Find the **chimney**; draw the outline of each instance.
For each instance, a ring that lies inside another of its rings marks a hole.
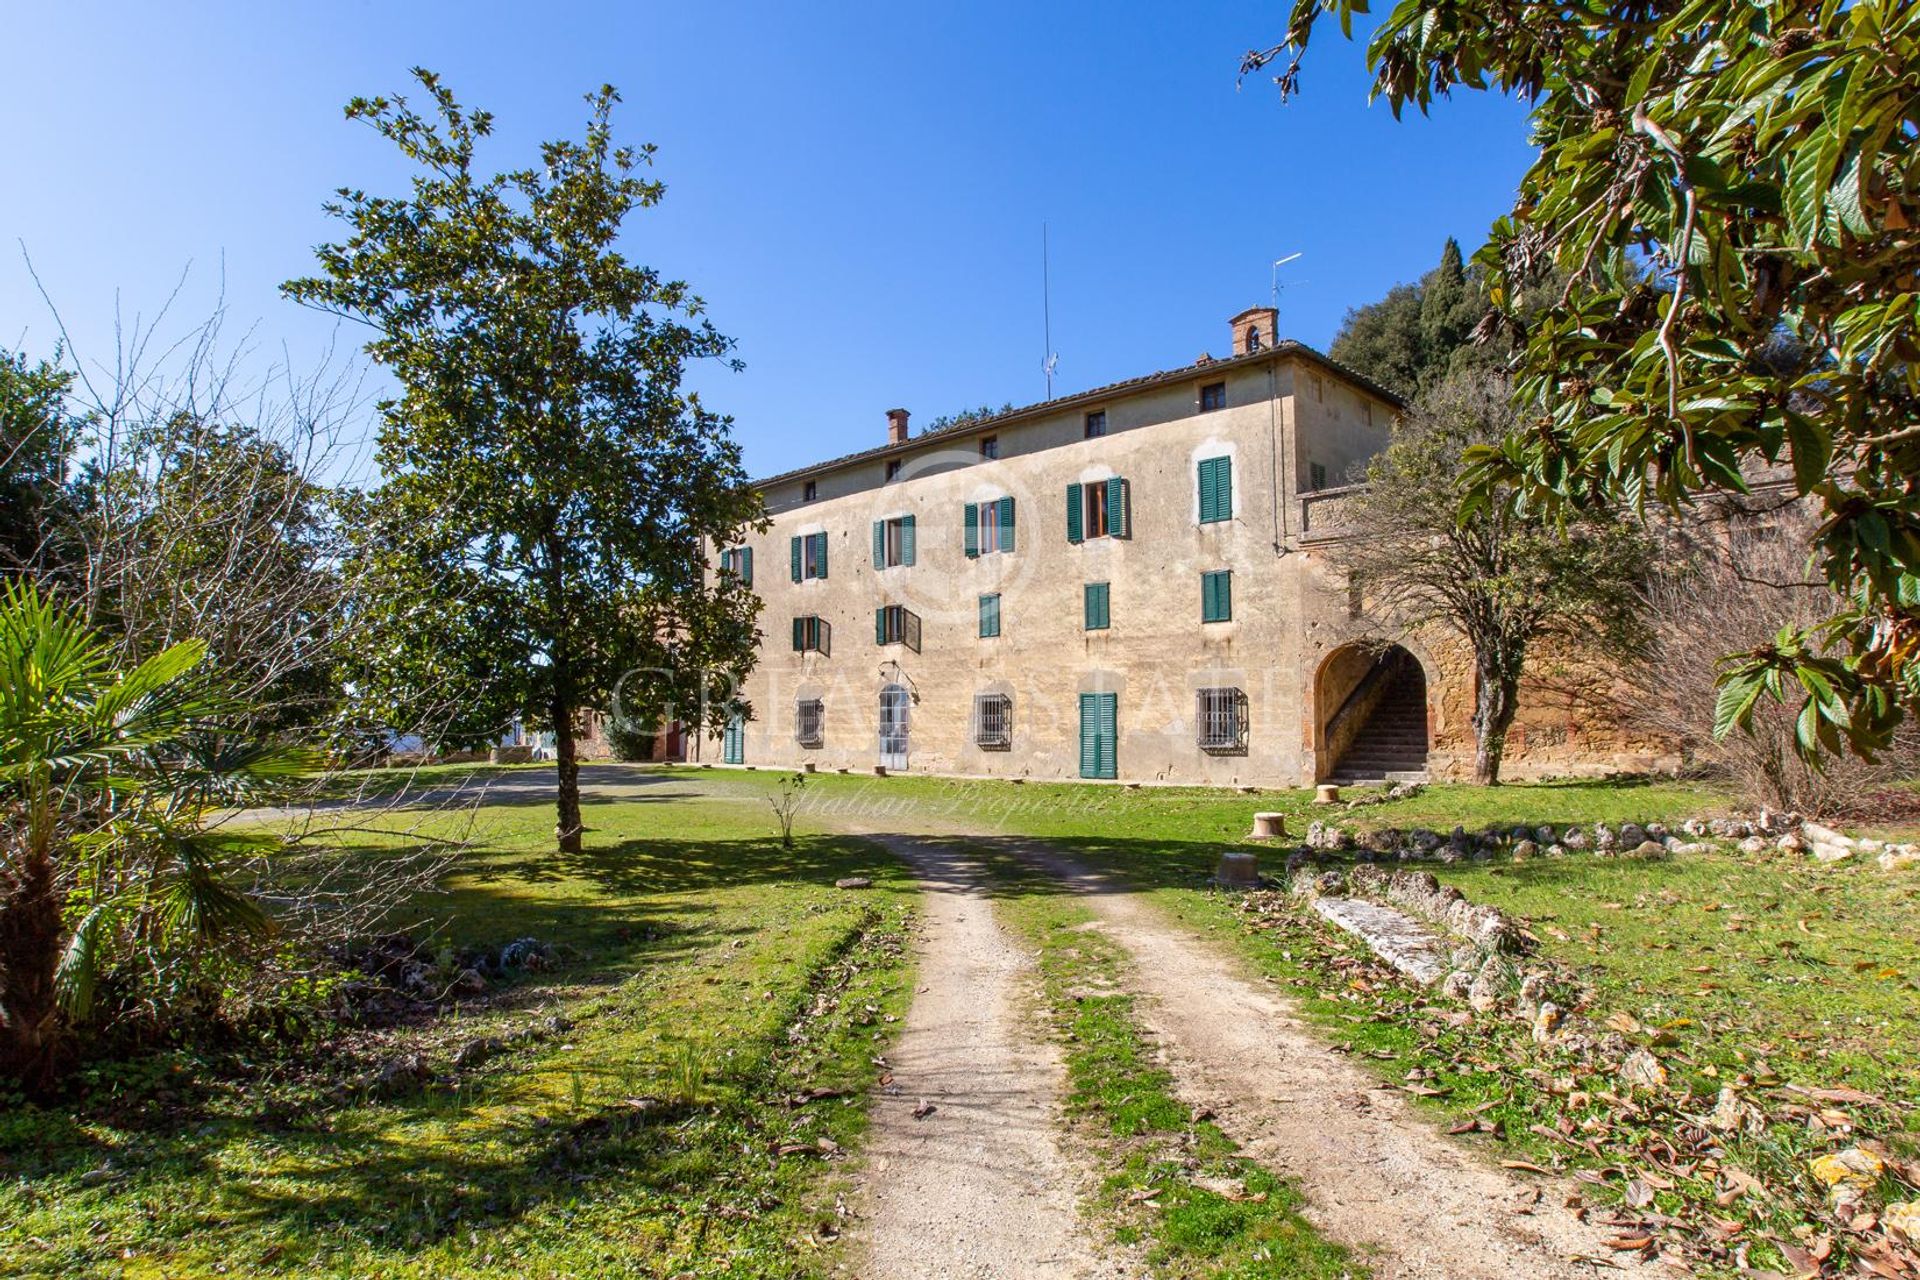
[[[1277,311],[1271,307],[1255,307],[1246,310],[1232,318],[1232,355],[1237,356],[1260,350],[1270,349],[1277,344]]]
[[[888,428],[888,444],[895,445],[903,443],[908,439],[909,431],[908,427],[909,411],[901,408],[887,410]]]

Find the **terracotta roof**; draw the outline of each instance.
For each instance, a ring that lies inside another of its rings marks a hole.
[[[1317,364],[1399,408],[1407,407],[1404,398],[1352,369],[1303,344],[1289,339],[1255,352],[1219,359],[1208,359],[1012,409],[988,417],[968,419],[917,435],[900,444],[885,444],[753,481],[757,488],[838,470],[856,463],[907,453],[932,440],[971,434],[985,434],[1013,422],[1058,411],[1080,403],[1092,403],[1161,383],[1190,379],[1207,372],[1235,369],[1281,358],[1301,358]]]

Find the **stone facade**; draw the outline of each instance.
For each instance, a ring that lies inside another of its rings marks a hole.
[[[885,446],[761,482],[772,523],[718,562],[743,572],[743,549],[764,607],[760,659],[740,690],[751,712],[734,731],[689,743],[693,759],[775,768],[870,769],[1043,779],[1091,778],[1221,785],[1299,785],[1334,776],[1351,732],[1326,730],[1376,660],[1357,643],[1372,629],[1323,553],[1337,529],[1340,491],[1386,442],[1398,399],[1301,344],[1273,341],[1275,314],[1261,307],[1233,319],[1234,354],[915,437],[894,410]],[[1404,637],[1426,682],[1428,768],[1445,777],[1471,768],[1471,667],[1444,641]],[[1591,741],[1585,719],[1529,692],[1509,770],[1515,775],[1649,765],[1613,739]],[[1000,545],[1003,515],[1011,514],[1012,549]]]

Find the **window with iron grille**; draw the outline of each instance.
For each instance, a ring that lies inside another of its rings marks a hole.
[[[1324,464],[1316,462],[1309,462],[1309,490],[1316,491],[1327,488],[1327,470]]]
[[[979,454],[982,459],[996,459],[1000,456],[997,436],[986,436],[979,439]]]
[[[1223,381],[1202,386],[1200,393],[1200,408],[1203,413],[1223,409],[1226,404],[1226,385]]]
[[[1005,750],[1011,747],[1011,697],[999,694],[977,694],[974,701],[974,738],[976,745],[984,749]]]
[[[803,501],[810,502],[817,500],[817,482],[813,480],[804,481],[803,492]]]
[[[807,699],[796,702],[796,741],[804,747],[818,747],[823,744],[824,730],[824,702],[818,699]]]
[[[1243,691],[1237,688],[1204,688],[1196,692],[1197,741],[1200,748],[1208,752],[1226,753],[1245,752],[1247,740],[1247,699]]]
[[[1104,410],[1100,410],[1086,413],[1084,423],[1084,432],[1085,438],[1092,438],[1101,437],[1106,434],[1107,426],[1106,414]]]
[[[919,616],[903,606],[881,606],[876,609],[876,643],[883,645],[892,644],[904,644],[916,653],[921,649],[921,620]]]

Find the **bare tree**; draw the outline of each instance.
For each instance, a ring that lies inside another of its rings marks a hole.
[[[1714,737],[1715,708],[1726,655],[1768,645],[1783,627],[1810,627],[1842,607],[1806,560],[1817,517],[1806,502],[1763,487],[1760,498],[1731,497],[1706,504],[1665,531],[1665,553],[1638,593],[1648,624],[1648,643],[1623,669],[1618,708],[1625,722],[1676,741],[1694,766],[1723,775],[1752,803],[1836,818],[1886,817],[1895,784],[1920,770],[1920,730],[1897,733],[1893,746],[1872,760],[1837,754],[1813,769],[1795,749],[1794,709],[1769,700],[1758,706],[1750,728]]]
[[[1592,519],[1556,526],[1493,501],[1463,515],[1459,498],[1471,448],[1495,444],[1518,427],[1507,381],[1493,374],[1468,373],[1451,376],[1426,395],[1397,427],[1388,448],[1368,463],[1365,490],[1353,499],[1344,517],[1350,536],[1333,545],[1331,559],[1362,587],[1370,616],[1400,633],[1434,625],[1455,632],[1471,647],[1476,672],[1474,781],[1497,785],[1509,727],[1517,711],[1519,686],[1531,655],[1546,640],[1563,652],[1618,652],[1638,638],[1633,590],[1648,561],[1649,541],[1638,523]]]

